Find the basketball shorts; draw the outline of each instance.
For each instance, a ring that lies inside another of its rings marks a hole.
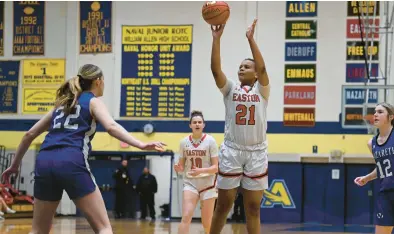
[[[217,175],[213,176],[215,177],[202,178],[190,179],[188,177],[188,179],[184,181],[184,186],[183,190],[185,191],[187,190],[199,195],[201,201],[202,200],[206,200],[212,198],[217,198],[218,196],[216,185]]]
[[[394,226],[394,191],[384,191],[378,193],[378,197],[376,202],[375,213],[375,224],[381,226]]]
[[[217,185],[217,188],[222,189],[232,189],[240,186],[247,190],[263,190],[268,188],[268,166],[267,149],[240,150],[230,147],[224,143],[220,146],[219,157],[219,173]]]
[[[81,150],[77,148],[61,147],[62,148],[51,149],[40,151],[37,157],[35,166],[34,187],[34,197],[40,200],[47,201],[60,201],[64,190],[68,193],[69,198],[73,200],[89,194],[95,191],[96,185],[94,178],[90,171],[89,166]]]

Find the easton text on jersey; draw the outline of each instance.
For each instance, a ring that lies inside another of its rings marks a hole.
[[[388,147],[383,149],[382,149],[374,152],[374,158],[377,159],[383,157],[393,156],[394,154],[394,147]]]
[[[185,149],[184,154],[186,154],[186,156],[206,156],[207,152],[206,154],[206,150],[186,150]]]
[[[233,96],[233,101],[244,102],[261,102],[260,99],[260,97],[256,94],[242,94],[234,93]]]

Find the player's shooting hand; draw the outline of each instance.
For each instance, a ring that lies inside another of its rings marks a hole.
[[[211,25],[212,35],[215,39],[220,39],[220,38],[222,35],[223,31],[225,27],[225,24],[221,25]]]
[[[366,176],[363,176],[355,178],[354,183],[358,185],[359,186],[363,186],[369,182],[368,178]]]
[[[255,27],[257,23],[257,19],[254,19],[254,20],[251,26],[249,26],[246,32],[246,37],[249,39],[253,39],[254,34],[255,30]]]

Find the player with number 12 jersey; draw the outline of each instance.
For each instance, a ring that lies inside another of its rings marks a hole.
[[[378,133],[368,142],[368,147],[373,155],[376,163],[376,168],[370,173],[364,176],[357,177],[354,181],[357,185],[362,186],[379,177],[380,183],[380,190],[377,196],[377,200],[375,208],[375,216],[376,233],[383,234],[391,234],[394,224],[394,171],[392,166],[394,166],[394,136],[393,132],[394,118],[394,108],[391,104],[383,102],[378,104],[375,108],[374,121],[374,126],[378,129]]]

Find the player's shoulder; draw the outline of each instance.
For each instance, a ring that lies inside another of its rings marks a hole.
[[[216,142],[215,138],[211,135],[209,134],[205,134],[205,137],[207,141],[212,142]]]
[[[184,137],[180,140],[180,144],[185,145],[189,140],[189,135],[188,135]]]

